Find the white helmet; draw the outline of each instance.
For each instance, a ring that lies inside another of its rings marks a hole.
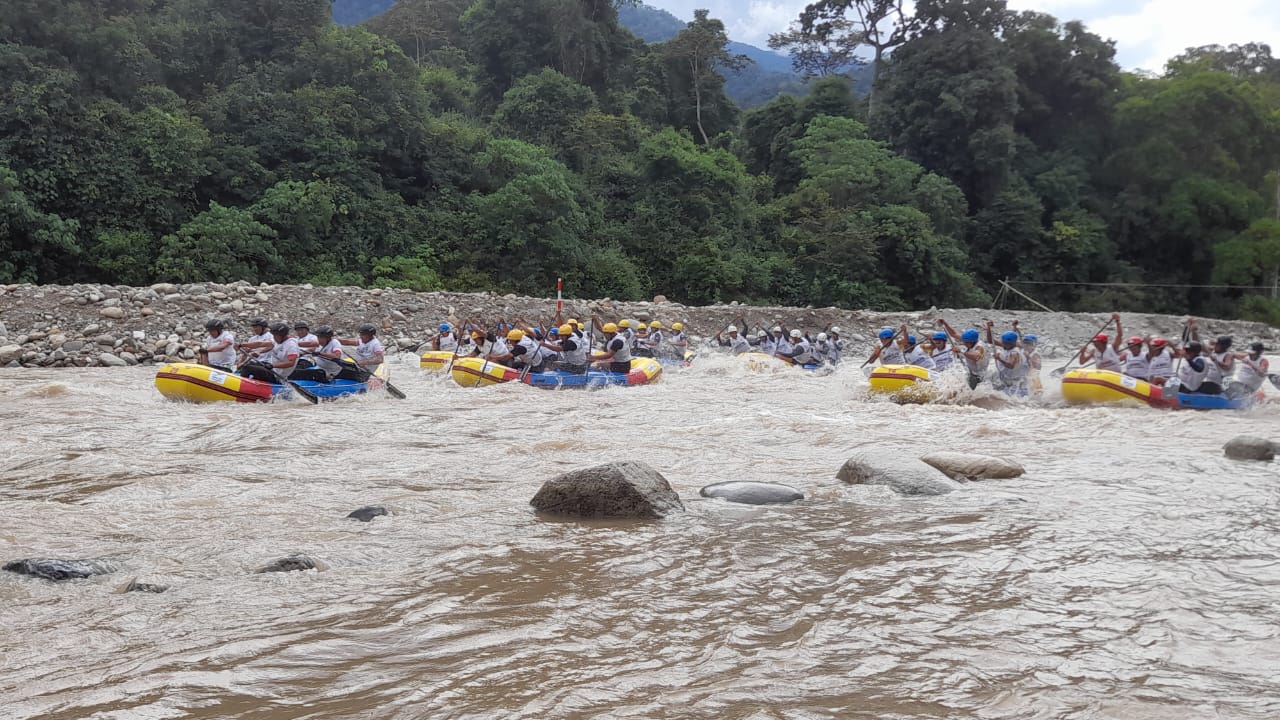
[[[842,333],[842,332],[841,328],[837,326],[834,326],[830,328],[830,332],[835,335],[838,335]]]
[[[736,325],[730,325],[727,329],[728,334],[729,333],[734,333],[738,332],[738,329]]]
[[[775,326],[771,328],[771,332],[778,333],[782,332],[782,328],[779,326]]]
[[[829,338],[828,337],[826,333],[819,333],[816,339],[820,342],[825,341]]]
[[[792,329],[790,332],[790,338],[797,339],[802,337],[802,332],[798,329]]]
[[[763,330],[759,330],[756,335],[759,338],[764,338],[768,337],[768,333],[767,332]]]

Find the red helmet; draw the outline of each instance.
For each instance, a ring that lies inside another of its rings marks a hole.
[[[1094,337],[1093,342],[1101,342],[1105,343],[1109,341],[1108,335],[1104,334],[1099,334]]]
[[[1127,344],[1128,346],[1136,345],[1140,345],[1144,343],[1144,339],[1137,336],[1133,336],[1128,339]]]
[[[1155,347],[1162,347],[1168,344],[1163,338],[1156,338],[1151,341],[1151,345]]]

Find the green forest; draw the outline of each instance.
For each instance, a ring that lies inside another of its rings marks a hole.
[[[338,27],[326,0],[8,0],[0,25],[0,282],[298,282],[547,294],[560,276],[573,296],[636,299],[660,293],[689,304],[737,301],[891,309],[989,305],[1002,279],[1074,284],[1035,285],[1034,296],[1057,309],[1112,309],[1207,313],[1280,322],[1280,305],[1270,293],[1202,286],[1272,286],[1280,269],[1280,63],[1265,45],[1195,47],[1172,59],[1159,77],[1121,72],[1113,44],[1077,23],[1008,9],[1002,0],[918,0],[913,17],[891,18],[873,34],[851,22],[858,7],[890,4],[880,0],[819,0],[776,39],[811,76],[804,97],[786,95],[744,113],[727,98],[722,72],[744,62],[730,52],[723,23],[703,12],[667,42],[646,44],[618,23],[619,0],[403,0],[360,26]],[[869,96],[854,94],[848,77],[827,72],[861,51],[881,56]]]

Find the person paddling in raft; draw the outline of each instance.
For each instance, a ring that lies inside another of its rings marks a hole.
[[[752,352],[752,348],[749,342],[744,337],[740,336],[739,331],[736,325],[730,325],[726,330],[726,337],[722,337],[721,334],[717,334],[714,339],[720,347],[727,347],[736,355],[741,355],[745,353]]]
[[[881,365],[902,365],[906,364],[903,348],[896,340],[897,333],[891,328],[885,327],[878,332],[878,343],[864,365],[868,365],[879,359]]]
[[[1248,354],[1241,353],[1236,356],[1237,361],[1234,379],[1228,384],[1227,391],[1228,397],[1235,398],[1243,397],[1255,393],[1260,389],[1269,372],[1269,363],[1262,355],[1265,346],[1260,342],[1255,342],[1250,345]]]
[[[934,372],[937,366],[930,354],[919,344],[915,335],[909,334],[907,327],[904,323],[899,330],[900,335],[903,340],[903,355],[905,364],[921,367]]]
[[[1119,313],[1113,313],[1111,317],[1115,324],[1115,338],[1113,342],[1106,334],[1100,333],[1094,337],[1090,345],[1082,348],[1078,358],[1079,364],[1083,366],[1094,360],[1096,370],[1101,370],[1122,373],[1124,368],[1119,352],[1122,346],[1123,332]]]
[[[1177,383],[1176,392],[1189,394],[1222,395],[1222,386],[1207,380],[1210,369],[1210,361],[1202,355],[1203,347],[1199,341],[1192,340],[1182,350],[1180,354],[1183,361],[1177,371]]]
[[[558,355],[553,364],[554,369],[563,371],[578,375],[585,375],[588,370],[588,349],[584,340],[576,333],[571,325],[566,323],[557,329],[556,334],[550,336],[542,343],[542,347]]]
[[[377,327],[370,323],[364,323],[358,329],[358,339],[339,338],[338,342],[343,346],[355,346],[353,363],[344,362],[337,379],[349,379],[359,381],[364,381],[385,361],[384,348],[376,336]]]
[[[275,344],[272,333],[268,330],[268,321],[263,318],[257,318],[250,322],[253,334],[244,342],[240,343],[235,346],[237,350],[246,352],[250,357],[259,355],[271,349]]]
[[[1021,334],[1018,320],[1012,320],[1013,331],[1020,336],[1020,346],[1026,363],[1027,371],[1026,377],[1028,390],[1032,395],[1039,396],[1044,392],[1040,375],[1042,367],[1042,358],[1038,350],[1038,337],[1033,334]]]
[[[1174,378],[1174,362],[1175,352],[1165,339],[1156,337],[1149,341],[1148,363],[1149,382],[1155,385],[1164,386],[1170,378]]]
[[[1028,367],[1023,351],[1019,346],[1019,337],[1017,332],[1012,330],[1003,333],[997,346],[992,333],[993,322],[986,322],[986,337],[988,344],[996,348],[993,356],[999,389],[1010,395],[1025,397],[1028,393],[1026,378]]]
[[[268,383],[279,384],[289,380],[297,366],[301,353],[295,339],[291,337],[287,323],[275,322],[270,327],[274,344],[272,348],[258,357],[258,358],[243,365],[238,373],[242,376]]]
[[[206,322],[205,326],[207,334],[199,351],[198,363],[222,370],[231,371],[235,366],[236,354],[234,336],[226,330],[224,322],[220,319],[215,318]]]
[[[778,352],[774,356],[790,364],[802,367],[809,364],[820,365],[822,361],[814,351],[811,344],[799,329],[792,329],[789,333],[791,350],[786,353]]]
[[[607,323],[601,329],[605,336],[605,343],[601,352],[591,355],[591,360],[604,366],[610,372],[626,374],[630,372],[631,365],[630,342],[626,337],[620,334],[618,326],[613,323]]]
[[[1233,342],[1233,338],[1229,336],[1220,336],[1215,340],[1211,350],[1205,355],[1209,365],[1205,379],[1206,383],[1214,384],[1221,388],[1225,387],[1225,380],[1233,375],[1235,367],[1235,355],[1229,351]],[[1188,326],[1192,340],[1202,343],[1198,330],[1196,318],[1188,318]]]
[[[968,384],[970,389],[974,389],[985,380],[990,364],[990,359],[985,346],[981,341],[981,335],[977,329],[966,329],[962,334],[958,334],[945,320],[940,318],[938,321],[952,338],[953,344],[952,352],[958,357],[968,373]]]

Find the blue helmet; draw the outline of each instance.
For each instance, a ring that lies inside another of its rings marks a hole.
[[[917,338],[913,335],[907,335],[906,340],[908,345],[913,345],[917,344]]]
[[[551,328],[546,332],[550,336],[559,336],[559,330],[556,328]]]
[[[894,337],[896,333],[890,328],[886,327],[879,331],[878,336],[881,339],[890,339]]]
[[[1028,334],[1023,336],[1023,343],[1029,343],[1033,344],[1037,343],[1038,339],[1036,335],[1032,334]]]
[[[439,327],[439,332],[447,332],[452,329],[450,323],[442,323]]]
[[[963,342],[978,342],[980,337],[979,332],[975,329],[968,329],[963,332],[961,337]]]
[[[942,331],[938,331],[933,334],[932,339],[935,341],[944,341],[948,339],[947,333]]]
[[[1001,337],[1002,342],[1007,343],[1017,343],[1019,338],[1017,333],[1013,331],[1008,331],[1003,333]]]

